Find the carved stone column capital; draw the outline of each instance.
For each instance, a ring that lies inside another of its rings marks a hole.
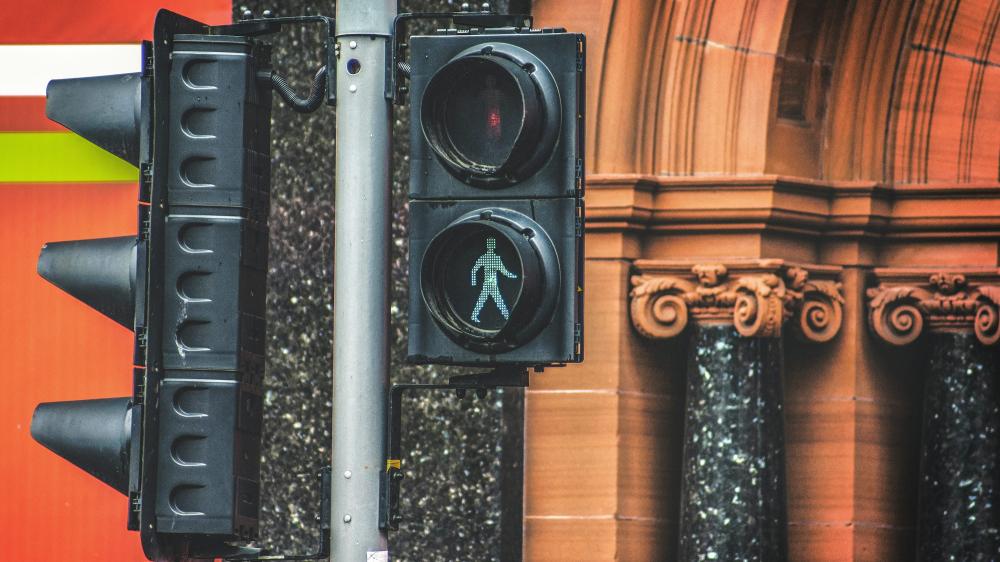
[[[893,345],[906,345],[918,339],[925,329],[930,332],[973,332],[983,345],[994,345],[1000,338],[1000,269],[975,269],[959,268],[937,269],[909,269],[883,268],[874,270],[875,285],[867,290],[870,327],[878,337]]]
[[[653,260],[640,260],[635,263],[635,273],[631,278],[630,306],[632,322],[638,332],[648,338],[659,339],[671,338],[682,333],[691,321],[703,324],[731,323],[740,334],[747,337],[779,337],[786,321],[794,318],[795,331],[808,341],[819,342],[829,341],[838,333],[842,322],[844,301],[839,280],[840,267],[790,264],[781,260],[753,260],[699,263]]]

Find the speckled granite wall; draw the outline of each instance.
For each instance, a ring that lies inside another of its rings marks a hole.
[[[272,122],[272,197],[268,316],[268,335],[261,533],[265,547],[286,552],[311,550],[319,541],[313,520],[320,499],[314,475],[330,456],[331,416],[333,230],[334,110],[326,107],[305,117],[290,111],[276,96]],[[505,438],[501,394],[461,401],[452,395],[437,393],[408,398],[404,418],[403,524],[390,538],[394,561],[448,561],[520,559],[520,516],[501,525],[501,482],[516,483],[518,489],[508,489],[507,501],[520,507],[519,477],[520,447],[519,400],[508,398],[506,419],[515,427]],[[392,361],[394,382],[432,382],[462,371],[456,369],[406,366],[402,362],[405,353],[407,276],[406,207],[408,106],[396,108],[393,188],[392,315]],[[303,94],[319,62],[319,30],[296,28],[275,39],[273,58],[277,70]],[[294,0],[277,3],[249,2],[234,4],[234,14],[245,6],[257,14],[270,7],[279,15],[318,14],[335,15],[334,3]],[[402,1],[400,11],[453,11],[456,6],[444,1]],[[502,458],[516,470],[501,472]]]
[[[983,347],[972,333],[937,333],[931,335],[929,368],[926,375],[919,508],[919,559],[929,562],[950,560],[977,561],[997,560],[1000,556],[1000,507],[998,503],[997,468],[1000,457],[1000,392],[997,382],[997,364],[994,350]]]
[[[693,327],[689,350],[685,418],[679,558],[685,561],[734,561],[780,562],[787,559],[787,532],[782,395],[782,351],[780,338],[748,338],[740,336],[731,325],[697,326]]]

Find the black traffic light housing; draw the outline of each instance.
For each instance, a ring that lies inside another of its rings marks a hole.
[[[164,175],[153,174],[154,200],[161,196],[166,204],[151,213],[152,222],[162,226],[162,238],[150,237],[150,252],[158,272],[149,279],[163,280],[158,323],[162,330],[146,354],[158,373],[155,527],[161,535],[209,535],[222,540],[250,540],[256,537],[259,506],[260,451],[265,333],[264,315],[266,287],[270,161],[270,81],[265,78],[270,69],[269,47],[247,37],[209,34],[204,30],[198,33],[173,33],[170,66],[165,75],[170,92],[165,131],[167,152],[153,155],[167,161]]]
[[[434,35],[410,37],[410,60],[410,300],[408,361],[420,363],[511,365],[535,366],[582,361],[583,213],[584,36],[559,30],[500,29],[445,30]]]
[[[161,10],[155,21],[153,42],[143,43],[142,73],[51,81],[48,91],[47,114],[73,131],[140,168],[137,236],[46,244],[39,259],[38,272],[46,279],[135,332],[133,394],[124,398],[39,404],[32,421],[32,436],[45,446],[129,496],[129,529],[140,530],[144,551],[151,560],[224,556],[240,551],[231,545],[255,539],[259,514],[260,449],[270,175],[269,143],[271,95],[270,56],[267,44]]]

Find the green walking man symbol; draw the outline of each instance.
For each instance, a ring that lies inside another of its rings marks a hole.
[[[507,270],[500,256],[495,253],[496,243],[496,238],[486,238],[487,251],[477,259],[471,272],[471,283],[474,288],[477,284],[477,273],[480,267],[483,271],[483,286],[471,316],[472,321],[476,323],[480,322],[479,314],[488,299],[492,298],[502,316],[507,320],[510,314],[509,310],[499,290],[497,274],[499,273],[510,279],[516,279],[517,275]]]

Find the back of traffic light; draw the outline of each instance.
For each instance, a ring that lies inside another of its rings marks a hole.
[[[133,237],[50,243],[41,251],[38,270],[44,278],[135,332],[133,390],[131,397],[41,404],[32,419],[32,435],[40,443],[129,496],[128,529],[140,530],[144,551],[150,559],[210,558],[233,555],[252,557],[260,550],[238,546],[256,538],[259,514],[261,429],[270,174],[270,113],[272,84],[291,103],[306,111],[317,108],[316,100],[299,100],[270,69],[269,45],[249,36],[275,32],[284,23],[323,22],[332,38],[332,21],[319,16],[250,21],[213,28],[164,10],[156,18],[153,42],[144,43],[141,73],[51,81],[48,89],[47,114],[54,120],[139,168],[138,233]],[[321,72],[313,98],[322,97]]]
[[[411,165],[410,184],[410,298],[409,361],[419,363],[542,366],[583,360],[583,214],[584,36],[562,30],[507,27],[451,30],[410,38]]]

